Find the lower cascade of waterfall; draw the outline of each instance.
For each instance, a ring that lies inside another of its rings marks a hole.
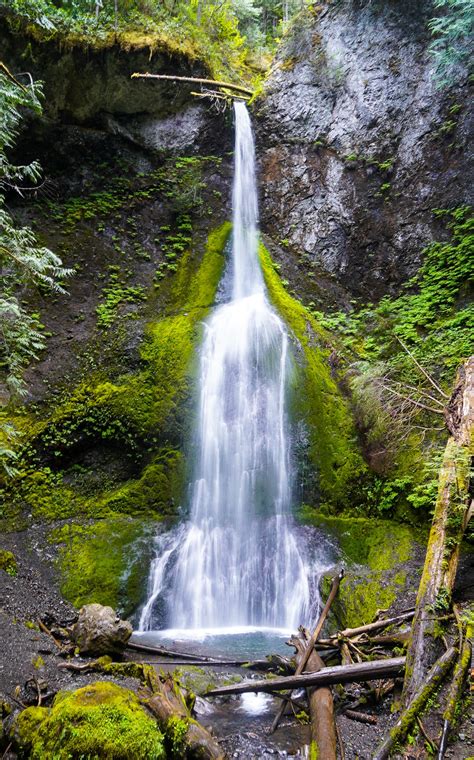
[[[292,630],[302,623],[310,625],[319,605],[318,580],[324,564],[311,532],[295,524],[291,511],[293,490],[291,440],[287,408],[288,387],[292,365],[290,345],[286,328],[269,303],[258,258],[257,203],[254,144],[249,116],[244,102],[234,102],[236,124],[232,254],[227,275],[229,299],[217,306],[206,322],[200,360],[198,415],[195,436],[197,454],[190,494],[189,520],[155,538],[155,557],[150,571],[147,600],[140,615],[139,631],[143,632],[165,627],[185,631],[266,628]]]

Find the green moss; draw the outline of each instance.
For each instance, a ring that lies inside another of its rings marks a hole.
[[[406,588],[407,584],[406,564],[412,556],[416,539],[420,534],[407,526],[388,521],[371,519],[328,517],[316,514],[313,510],[305,507],[300,516],[303,521],[316,525],[335,538],[339,546],[346,574],[340,585],[339,592],[332,609],[339,628],[355,627],[372,621],[378,609],[387,609]],[[325,598],[329,592],[332,574],[324,577],[322,592]]]
[[[16,719],[15,732],[23,754],[34,760],[39,760],[47,757],[63,760],[73,757],[94,760],[101,758],[112,760],[157,760],[165,757],[162,734],[153,719],[147,715],[133,692],[109,682],[97,682],[72,692],[58,692],[51,708],[34,707],[25,709]]]
[[[151,534],[155,527],[153,523],[145,523],[141,520],[117,516],[97,521],[91,525],[68,524],[53,531],[49,537],[49,541],[60,545],[59,554],[59,567],[62,579],[61,588],[63,596],[77,607],[94,602],[113,607],[125,615],[130,615],[141,602],[146,584],[150,555]]]
[[[92,375],[67,392],[47,418],[26,420],[23,453],[18,463],[19,474],[9,485],[8,501],[10,514],[18,521],[18,508],[24,509],[44,521],[78,516],[95,517],[120,512],[127,514],[151,513],[170,514],[179,506],[185,470],[184,456],[177,450],[186,438],[189,416],[186,412],[193,379],[193,359],[200,334],[200,325],[213,302],[224,264],[224,250],[231,226],[227,223],[210,233],[203,257],[196,256],[189,250],[182,256],[175,274],[168,283],[166,312],[163,318],[149,323],[141,350],[141,365],[137,371],[109,379],[104,373]],[[63,473],[44,465],[44,454],[54,460],[56,467],[69,460],[74,451],[87,449],[88,445],[110,447],[132,462],[143,461],[145,466],[139,477],[113,489],[99,487],[93,500],[73,487]]]
[[[17,572],[17,562],[15,557],[13,553],[9,551],[5,550],[0,550],[0,570],[4,570],[8,575],[12,576],[16,576]]]
[[[260,259],[271,300],[291,330],[302,351],[302,357],[296,382],[295,409],[297,416],[306,422],[309,432],[309,456],[319,475],[319,488],[327,502],[342,505],[347,497],[349,482],[357,479],[366,469],[358,447],[355,429],[349,406],[332,375],[328,361],[330,353],[328,335],[304,306],[287,292],[273,265],[268,251],[260,245]]]

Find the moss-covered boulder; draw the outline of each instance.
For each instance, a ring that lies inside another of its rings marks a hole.
[[[418,579],[412,562],[420,535],[412,527],[385,520],[344,517],[326,517],[307,508],[300,513],[302,519],[323,529],[336,542],[341,563],[345,569],[345,576],[340,584],[339,591],[333,606],[329,625],[332,630],[358,626],[371,622],[379,609],[386,609],[400,599],[404,608],[409,606],[410,598],[415,596]],[[334,573],[331,569],[322,577],[321,590],[323,598],[327,598]]]
[[[4,571],[9,575],[14,577],[17,573],[17,562],[14,554],[10,551],[0,549],[0,570]]]
[[[63,691],[57,694],[51,708],[31,707],[23,711],[16,719],[13,730],[15,740],[21,757],[28,757],[32,760],[83,758],[90,760],[158,760],[165,757],[162,734],[154,720],[147,714],[134,693],[113,683],[107,682],[96,682],[72,692]]]

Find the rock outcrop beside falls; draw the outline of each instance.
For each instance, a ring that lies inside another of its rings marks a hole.
[[[352,295],[370,300],[394,289],[417,270],[423,247],[442,232],[433,217],[432,209],[458,206],[469,200],[467,157],[469,118],[467,76],[450,90],[441,90],[435,80],[433,60],[428,50],[431,38],[426,24],[433,13],[429,2],[376,2],[344,0],[316,6],[314,12],[300,15],[285,38],[256,107],[262,194],[262,228],[277,241],[299,253],[298,266],[308,272],[311,267],[346,287]]]

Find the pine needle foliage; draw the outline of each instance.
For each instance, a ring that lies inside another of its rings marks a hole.
[[[27,287],[33,285],[42,289],[65,293],[62,281],[72,274],[72,270],[64,267],[60,258],[47,248],[39,245],[32,230],[27,227],[17,226],[7,208],[7,193],[18,193],[22,195],[28,190],[35,187],[41,178],[40,166],[36,161],[26,165],[16,165],[9,159],[8,152],[14,145],[18,132],[22,109],[28,108],[40,112],[40,88],[30,83],[23,85],[3,64],[0,70],[0,384],[4,390],[3,395],[20,396],[27,392],[22,374],[30,362],[38,358],[44,344],[40,323],[37,315],[28,313],[20,300]],[[13,447],[15,432],[12,426],[0,420],[0,468],[8,475],[14,474],[15,455]]]

